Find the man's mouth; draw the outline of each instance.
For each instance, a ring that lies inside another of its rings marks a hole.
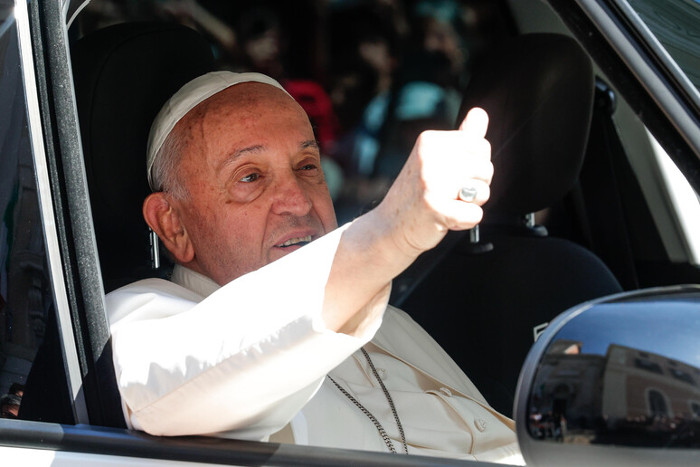
[[[293,238],[287,240],[281,244],[275,246],[280,247],[287,247],[299,245],[297,246],[303,246],[309,243],[312,239],[311,234],[306,236]]]

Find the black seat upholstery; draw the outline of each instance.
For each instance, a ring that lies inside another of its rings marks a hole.
[[[125,23],[99,30],[78,40],[72,50],[73,67],[87,176],[102,272],[106,292],[137,279],[155,274],[150,267],[149,232],[141,213],[142,202],[149,192],[146,177],[146,150],[148,134],[152,120],[168,98],[189,80],[215,68],[211,47],[204,38],[192,29],[179,25],[163,23]]]
[[[115,25],[85,36],[77,41],[72,48],[73,69],[88,184],[104,285],[107,292],[139,278],[160,275],[150,267],[149,233],[141,214],[142,203],[149,191],[146,179],[146,147],[150,125],[160,108],[173,93],[191,79],[213,69],[213,58],[210,46],[197,32],[183,26],[161,23],[131,23]],[[20,415],[24,419],[73,423],[73,416],[67,403],[68,397],[56,321],[52,318],[47,325],[46,336],[28,378]],[[91,423],[125,428],[115,377],[112,370],[111,345],[106,345],[100,358],[109,363],[95,366],[96,371],[108,371],[97,378],[101,385],[100,415],[91,412]]]
[[[589,59],[573,39],[555,34],[522,35],[491,55],[469,82],[460,114],[462,118],[470,107],[479,106],[489,112],[490,122],[487,138],[492,143],[492,157],[495,170],[491,194],[480,229],[480,242],[476,244],[466,234],[450,233],[442,247],[420,259],[404,276],[416,278],[418,268],[431,267],[430,271],[399,304],[433,335],[473,380],[493,406],[504,413],[510,414],[520,368],[533,341],[533,327],[550,320],[564,310],[580,302],[621,290],[619,283],[601,260],[584,248],[570,241],[548,236],[544,227],[528,227],[523,221],[526,215],[556,205],[575,184],[582,164],[592,112],[594,77]],[[400,276],[396,282],[405,288],[405,280]],[[439,261],[430,255],[440,255]]]

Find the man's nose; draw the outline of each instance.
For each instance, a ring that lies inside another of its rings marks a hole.
[[[311,200],[306,191],[305,187],[296,176],[293,172],[286,175],[279,179],[274,189],[275,189],[272,211],[276,214],[291,214],[299,216],[305,215],[311,210],[312,204]]]

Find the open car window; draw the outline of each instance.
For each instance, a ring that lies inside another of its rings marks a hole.
[[[430,1],[368,2],[341,1],[325,3],[311,0],[295,2],[215,2],[127,2],[93,1],[86,5],[71,24],[71,37],[78,38],[111,24],[133,21],[163,21],[180,23],[195,29],[210,41],[218,68],[236,71],[259,71],[274,77],[284,85],[308,113],[320,144],[325,172],[340,224],[353,219],[381,199],[400,169],[418,134],[425,129],[452,129],[455,125],[464,86],[489,49],[516,34],[505,2],[434,2]]]
[[[281,463],[327,462],[398,463],[373,453],[339,453],[321,448],[202,439],[158,439],[136,432],[102,431],[102,426],[120,426],[122,414],[118,397],[107,404],[96,391],[106,387],[94,374],[110,369],[109,336],[102,303],[104,292],[146,275],[165,276],[167,270],[151,271],[147,235],[121,249],[108,244],[96,224],[122,218],[82,195],[74,201],[42,199],[42,193],[60,194],[92,183],[80,164],[69,166],[60,157],[82,161],[77,113],[84,89],[71,73],[70,55],[84,38],[118,23],[151,22],[185,25],[205,38],[217,68],[239,71],[262,71],[277,78],[308,112],[321,148],[323,166],[341,225],[373,206],[382,198],[422,129],[453,129],[466,86],[496,48],[523,33],[554,31],[575,37],[547,4],[538,0],[270,1],[158,0],[137,2],[98,0],[90,2],[56,2],[69,24],[68,29],[49,33],[50,21],[34,19],[34,40],[53,35],[60,39],[33,53],[49,55],[65,38],[68,58],[39,65],[23,62],[12,8],[0,2],[0,186],[0,395],[4,398],[0,432],[13,434],[13,418],[62,424],[21,425],[23,443],[44,449],[120,454],[120,450],[151,458],[232,463],[263,463],[274,454]],[[596,254],[626,290],[670,284],[700,282],[700,202],[685,177],[697,184],[697,165],[672,163],[662,144],[677,161],[686,146],[667,143],[680,138],[666,126],[656,139],[641,121],[650,117],[621,91],[620,63],[599,61],[596,66],[595,110],[581,177],[567,196],[516,225],[534,239],[546,236],[569,241]],[[519,324],[510,317],[480,312],[438,290],[442,284],[469,270],[460,258],[489,260],[489,230],[463,236],[461,247],[444,255],[451,261],[447,274],[425,281],[434,264],[419,264],[418,274],[395,281],[394,291],[410,290],[422,280],[425,301],[408,310],[447,349],[449,339],[440,334],[451,331],[436,311],[467,310],[477,315],[464,329],[474,337],[457,339],[449,353],[481,365],[466,371],[494,407],[509,415],[521,362],[512,358],[507,362],[511,389],[481,378],[512,343],[505,332],[516,328],[528,347],[556,313],[587,298],[566,296],[565,304],[533,323]],[[683,102],[697,104],[700,70],[698,63],[698,1],[657,2],[634,0],[625,11],[658,40],[679,78],[691,86]],[[557,276],[540,289],[525,289],[519,312],[542,295],[565,294]],[[125,259],[127,252],[137,254],[144,264],[115,279],[110,275],[108,261]],[[108,257],[70,246],[78,241],[64,224],[87,226],[80,240]],[[67,121],[75,127],[72,144],[57,149],[67,133],[59,126]],[[496,281],[498,299],[518,293],[517,287]],[[38,105],[26,98],[42,92],[41,118],[56,125],[41,130]],[[563,16],[578,8],[572,3],[552,1]],[[41,82],[28,91],[22,67],[26,72]],[[127,186],[116,171],[109,189]],[[42,140],[56,152],[48,154],[36,151]],[[34,13],[51,2],[27,2]],[[81,302],[80,294],[92,294],[92,305]],[[108,405],[111,418],[101,416],[99,407]],[[455,281],[459,293],[467,290],[467,283]],[[91,454],[85,465],[97,462],[100,454]],[[87,263],[89,280],[78,276]],[[36,161],[53,162],[51,172]],[[649,120],[653,123],[664,118],[660,111]],[[57,99],[56,89],[71,90]],[[431,465],[424,458],[415,465]],[[103,357],[98,371],[94,361]],[[76,86],[76,103],[70,85]],[[628,5],[614,1],[598,3]]]

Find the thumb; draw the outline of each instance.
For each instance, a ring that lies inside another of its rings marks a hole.
[[[486,111],[478,107],[473,107],[467,114],[460,126],[459,130],[467,133],[474,138],[484,138],[488,128],[489,118]]]

